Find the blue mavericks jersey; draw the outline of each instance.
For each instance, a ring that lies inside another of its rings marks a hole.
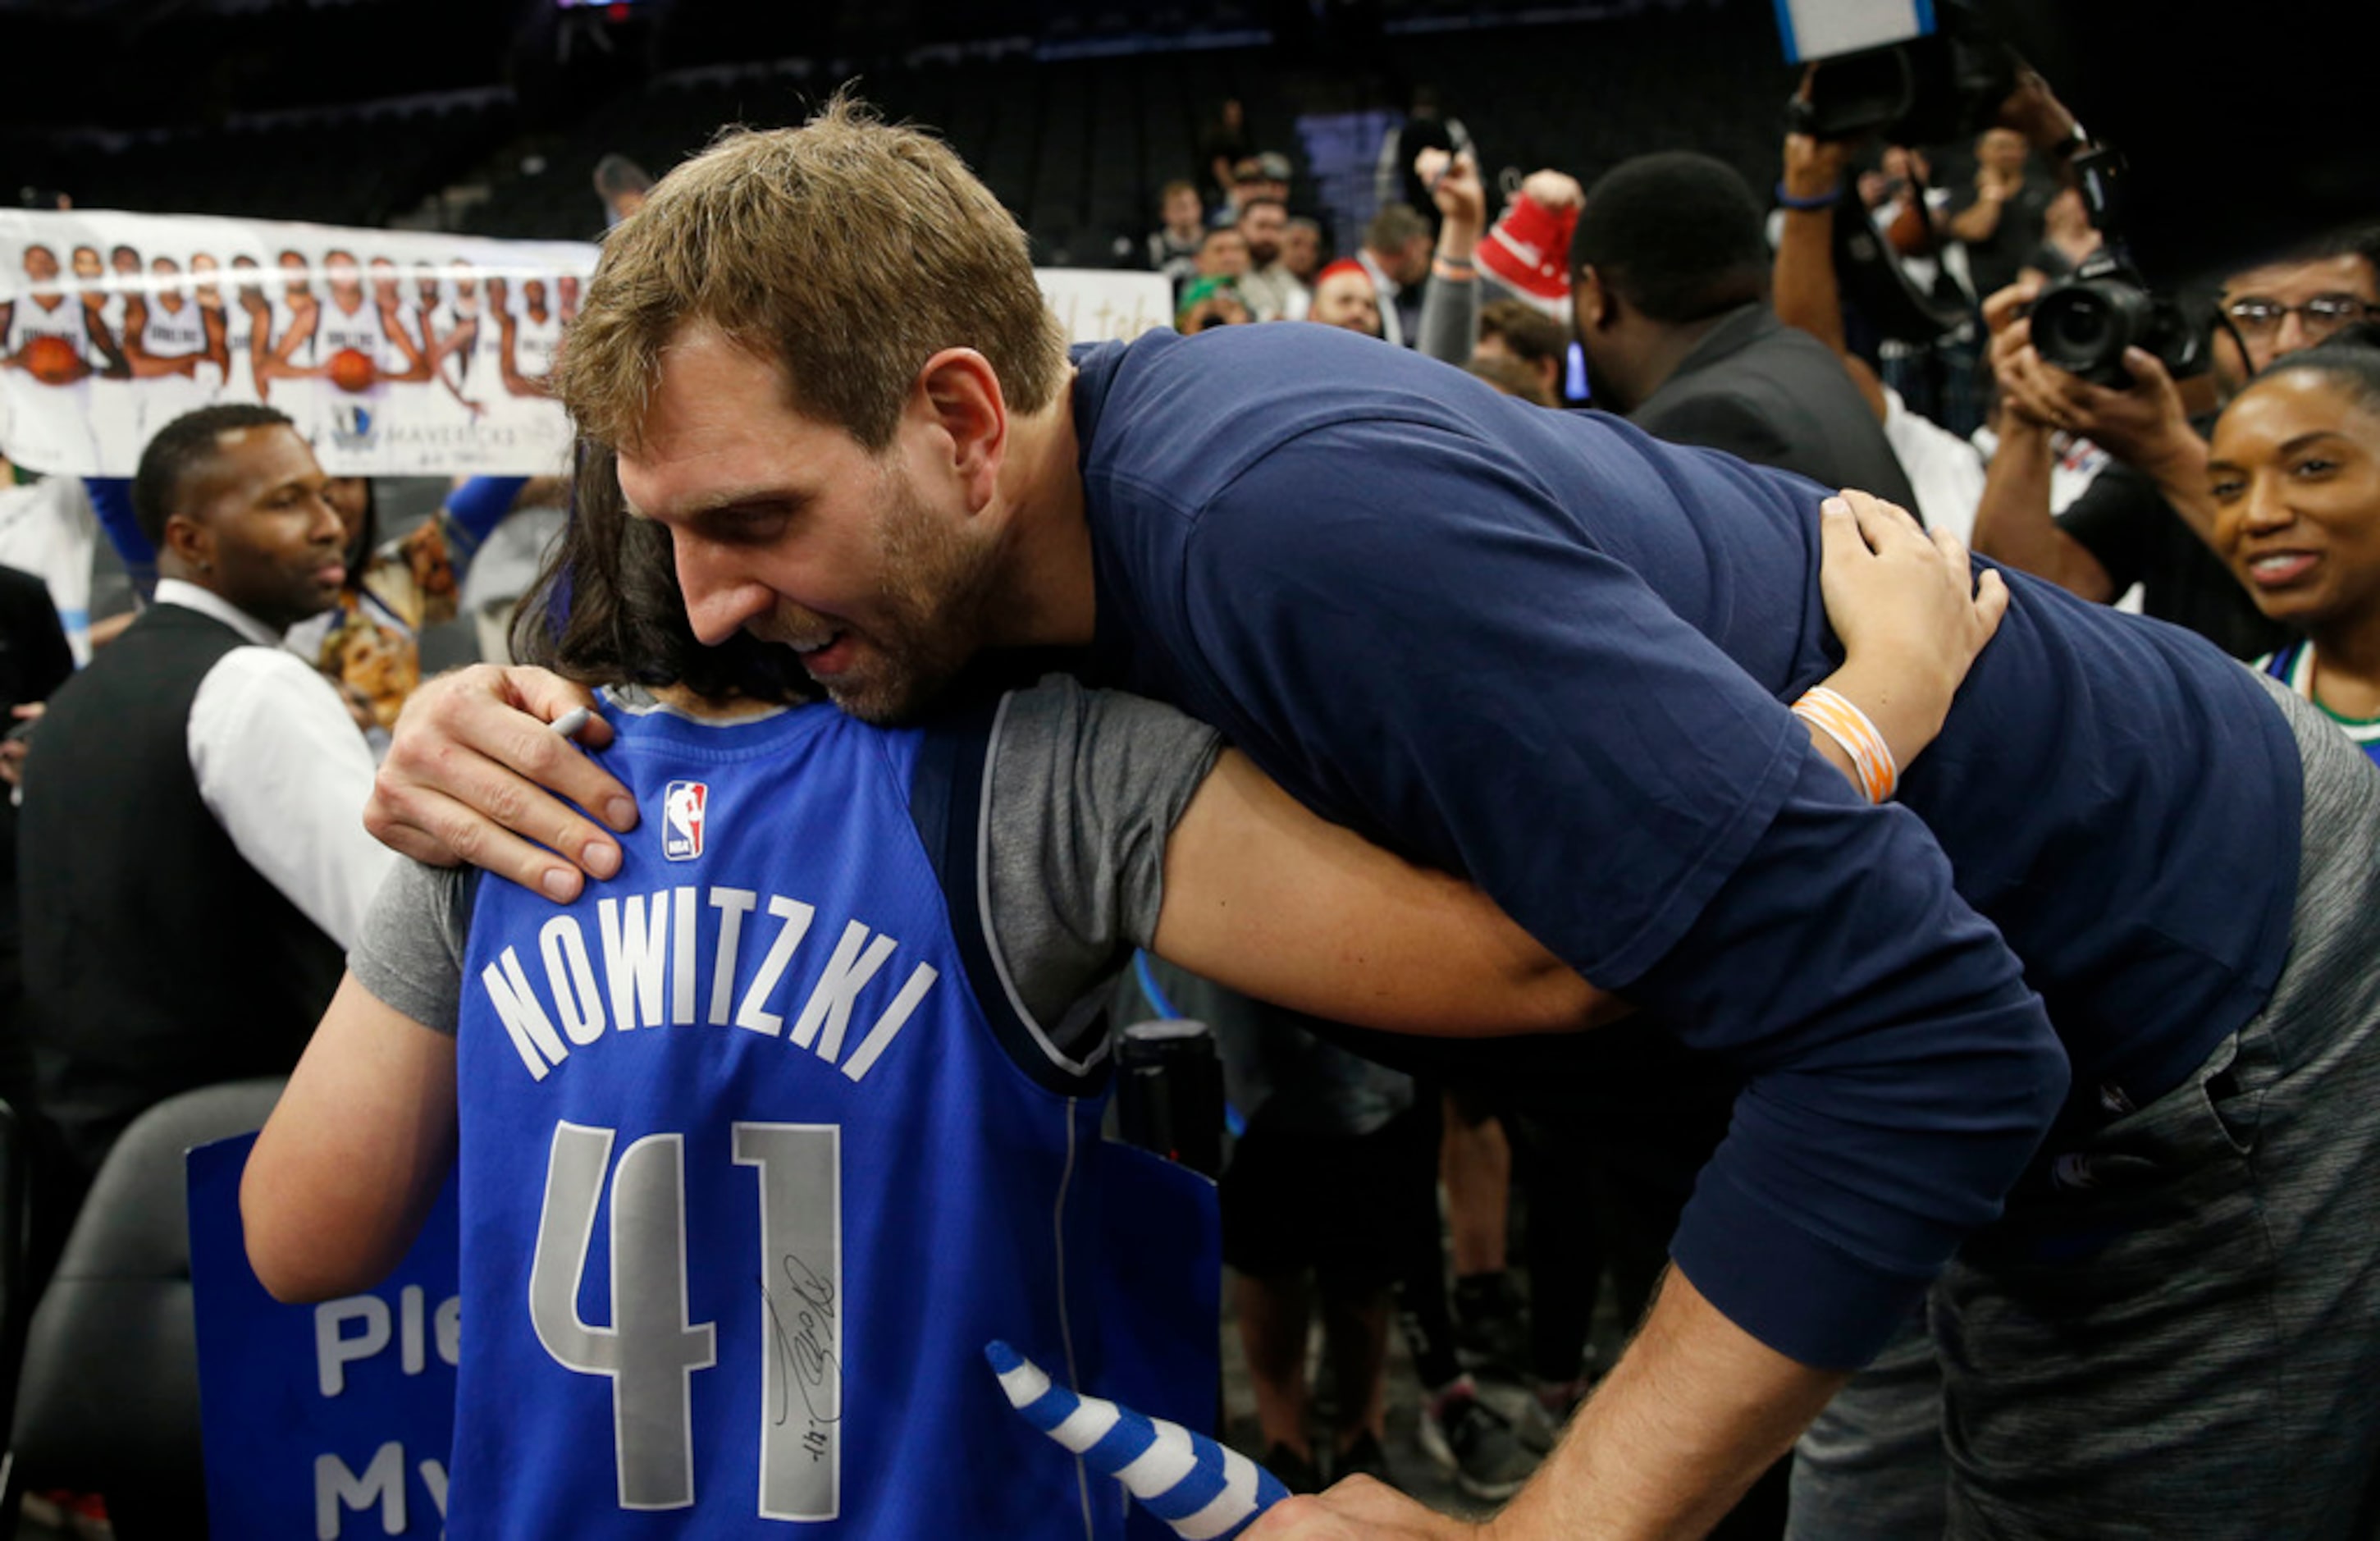
[[[829,1535],[859,1537],[1122,1535],[1123,1497],[1009,1411],[982,1349],[1004,1337],[1090,1389],[1102,1374],[1093,1216],[1101,1198],[1100,1093],[1019,1062],[979,1002],[934,862],[910,804],[930,735],[875,729],[822,705],[725,727],[605,708],[620,737],[601,762],[633,789],[642,814],[620,874],[565,908],[492,877],[478,889],[458,1028],[464,1336],[448,1529],[454,1537]],[[954,794],[937,801],[973,820],[977,804]]]

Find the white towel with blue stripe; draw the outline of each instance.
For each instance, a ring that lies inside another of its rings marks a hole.
[[[987,1345],[986,1354],[1010,1402],[1028,1421],[1098,1472],[1118,1479],[1142,1504],[1189,1541],[1219,1541],[1237,1535],[1265,1510],[1289,1496],[1279,1479],[1242,1453],[1171,1421],[1151,1418],[1103,1399],[1084,1396],[1054,1384],[1043,1370],[1002,1341]]]

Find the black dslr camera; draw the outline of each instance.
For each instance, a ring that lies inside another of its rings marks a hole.
[[[2121,361],[2127,348],[2137,346],[2153,355],[2176,380],[2203,372],[2208,365],[2208,326],[2179,298],[2152,292],[2125,253],[2121,215],[2124,166],[2120,157],[2105,149],[2086,152],[2075,160],[2078,183],[2094,224],[2105,237],[2104,245],[2071,275],[2046,288],[2032,304],[2029,337],[2042,359],[2097,385],[2124,390],[2135,383]]]
[[[2115,389],[2128,389],[2135,382],[2121,361],[2127,348],[2137,346],[2154,355],[2176,379],[2201,372],[2207,365],[2207,334],[2178,299],[2152,293],[2130,263],[2104,249],[2092,255],[2073,275],[2046,289],[2034,303],[2030,321],[2032,343],[2042,359],[2089,382]]]

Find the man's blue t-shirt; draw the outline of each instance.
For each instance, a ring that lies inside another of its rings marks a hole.
[[[1700,1181],[1672,1249],[1697,1286],[1737,1323],[1805,1363],[1859,1363],[1967,1232],[1993,1217],[2073,1083],[2142,1102],[2168,1088],[2263,1001],[2286,952],[2297,864],[2299,763],[2286,724],[2244,670],[2190,635],[2095,608],[2011,574],[2016,603],[1894,805],[1870,808],[1815,751],[1783,705],[1840,661],[1819,597],[1818,488],[1796,477],[1653,440],[1610,416],[1529,408],[1437,363],[1321,327],[1257,327],[1080,351],[1074,407],[1098,577],[1099,668],[1209,721],[1309,805],[1420,858],[1466,874],[1597,985],[1623,992],[1749,1076],[1730,1136]]]

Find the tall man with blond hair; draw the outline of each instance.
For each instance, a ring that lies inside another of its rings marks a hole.
[[[2219,1511],[2246,1531],[2353,1535],[2380,1434],[2380,983],[2365,969],[2380,924],[2380,779],[2329,725],[2196,640],[2024,585],[1947,717],[1839,722],[1871,774],[1852,792],[1787,709],[1839,656],[1818,594],[1824,491],[1797,478],[1650,439],[1615,418],[1532,411],[1422,358],[1321,327],[1246,327],[1065,351],[1038,293],[1022,231],[945,146],[837,102],[803,128],[730,137],[673,173],[607,243],[553,385],[589,439],[613,448],[629,506],[669,529],[694,633],[782,643],[847,711],[887,722],[921,711],[978,653],[1064,647],[1086,675],[1167,698],[1210,722],[1309,806],[1431,864],[1468,874],[1577,971],[1745,1078],[1728,1136],[1700,1176],[1647,1321],[1536,1479],[1494,1523],[1500,1536],[1692,1535],[1708,1527],[1929,1292],[1947,1342],[1960,1526],[2047,1537],[2129,1525],[2178,1534]],[[580,698],[549,675],[483,671],[416,700],[368,816],[382,837],[418,856],[473,859],[561,896],[618,868],[617,843],[521,774],[625,829],[618,783],[538,726]],[[1270,1538],[1470,1534],[1360,1479],[1280,1510],[1254,1533]],[[1619,1120],[1659,1096],[1669,1071],[1642,1034],[1622,1059],[1591,1035],[1572,1117]],[[2210,1377],[2268,1388],[2252,1406],[2200,1396]],[[1924,761],[1899,776],[1892,748],[1940,728]],[[2113,1189],[2062,1183],[2073,1171],[2126,1174]]]

